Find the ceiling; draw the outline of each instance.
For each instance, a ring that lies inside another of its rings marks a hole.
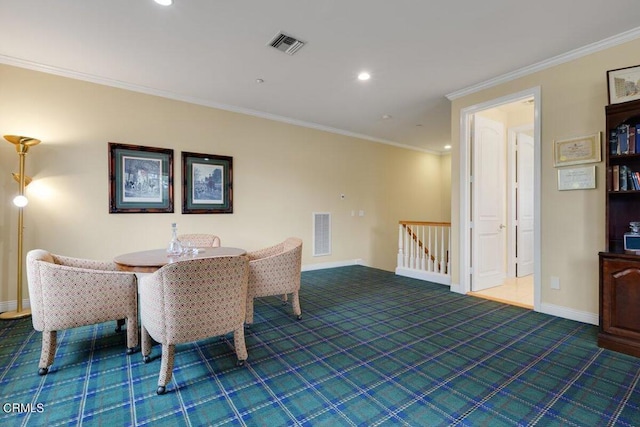
[[[440,153],[450,141],[450,95],[620,34],[640,38],[638,0],[543,0],[524,2],[509,0],[459,1],[433,0],[174,0],[174,6],[162,7],[149,0],[0,0],[0,62],[143,92],[341,133]],[[292,56],[266,45],[279,30],[304,41],[305,45]],[[365,69],[372,75],[369,81],[358,81],[357,74]],[[631,58],[629,66],[640,61]]]

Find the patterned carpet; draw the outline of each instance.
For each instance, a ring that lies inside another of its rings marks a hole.
[[[640,426],[640,359],[596,347],[596,327],[533,312],[487,300],[454,294],[443,286],[397,276],[388,272],[359,266],[304,272],[301,296],[303,319],[298,322],[277,298],[265,298],[256,302],[255,322],[246,336],[249,358],[244,367],[236,367],[232,335],[177,347],[174,378],[164,396],[155,395],[160,349],[155,345],[151,364],[143,364],[141,354],[125,355],[125,334],[114,334],[115,322],[60,332],[56,358],[48,376],[37,376],[41,336],[31,328],[31,319],[0,322],[0,426],[106,425],[111,426],[141,425],[164,426],[238,425],[259,426],[429,426],[433,425],[488,426],[536,425],[589,426]]]

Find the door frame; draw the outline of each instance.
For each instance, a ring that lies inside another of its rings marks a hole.
[[[539,86],[468,107],[462,109],[460,116],[460,161],[459,165],[460,177],[459,222],[460,226],[458,263],[460,285],[458,289],[460,293],[465,294],[471,291],[471,188],[470,178],[471,174],[471,119],[473,115],[481,111],[530,98],[534,99],[534,229],[534,311],[540,311],[541,299],[541,243],[540,239],[541,233],[541,116],[540,112],[541,100],[541,90]]]

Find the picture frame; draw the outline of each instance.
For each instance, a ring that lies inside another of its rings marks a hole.
[[[567,139],[554,141],[554,167],[600,162],[602,158],[601,137],[601,133],[598,132],[594,134]]]
[[[108,146],[109,154],[109,213],[174,213],[173,188],[173,149],[167,149],[109,142]]]
[[[640,65],[626,67],[607,71],[608,92],[609,104],[616,104],[640,99]]]
[[[590,166],[584,166],[572,168],[558,169],[558,190],[562,191],[565,190],[571,190],[596,189],[596,168],[595,164]]]
[[[182,208],[182,214],[206,214],[233,213],[233,157],[187,152],[182,152],[182,177],[183,181],[182,192],[183,203]]]

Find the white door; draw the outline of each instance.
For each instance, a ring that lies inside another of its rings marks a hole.
[[[506,226],[505,222],[506,208],[506,173],[505,169],[506,147],[504,124],[475,115],[473,129],[473,138],[472,149],[473,155],[472,176],[472,278],[471,287],[472,291],[478,291],[502,284],[506,276]]]
[[[516,277],[522,277],[528,275],[533,274],[534,260],[534,174],[533,166],[534,164],[534,141],[533,137],[522,133],[518,133],[517,138],[517,181],[518,185],[516,205],[517,224],[516,233],[517,258]]]

